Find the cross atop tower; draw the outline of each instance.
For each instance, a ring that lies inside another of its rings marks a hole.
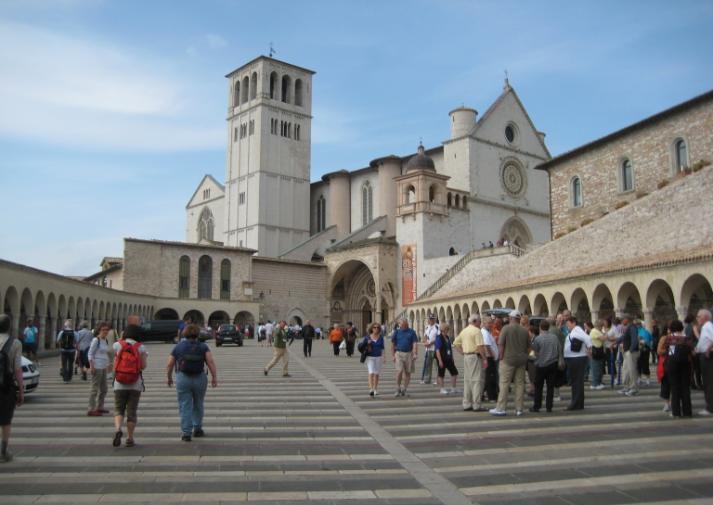
[[[273,46],[273,44],[274,43],[270,42],[269,49],[269,56],[271,59],[276,52],[276,51]]]

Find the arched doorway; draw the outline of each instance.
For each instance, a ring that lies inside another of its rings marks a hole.
[[[230,316],[224,311],[216,311],[211,313],[208,320],[208,325],[215,329],[220,325],[228,323],[230,322]]]
[[[239,326],[244,326],[248,324],[253,325],[254,323],[254,317],[251,312],[245,311],[241,311],[236,314],[234,320],[234,324],[241,325]]]
[[[676,310],[673,292],[669,284],[665,281],[661,279],[657,279],[651,283],[648,289],[646,297],[646,302],[647,310],[651,310],[652,324],[660,324],[667,325],[673,320],[678,318]]]
[[[506,221],[501,230],[501,239],[506,240],[510,243],[521,248],[524,248],[533,241],[532,235],[527,225],[519,217],[512,217]]]
[[[709,282],[703,275],[698,274],[694,274],[687,279],[683,286],[681,296],[681,303],[686,309],[688,315],[695,315],[702,308],[710,309],[713,304],[713,291]]]
[[[330,317],[333,322],[345,323],[351,321],[358,324],[364,321],[370,322],[382,318],[384,314],[376,314],[378,293],[372,273],[366,264],[358,260],[350,260],[341,265],[336,271],[331,280],[330,301],[331,312]],[[364,313],[367,309],[370,313],[368,318]],[[360,330],[364,328],[363,323]],[[383,299],[378,300],[383,303]]]
[[[358,321],[354,321],[358,326],[359,331],[364,333],[369,324],[372,322],[372,307],[368,300],[365,299],[362,305],[361,316]]]
[[[179,315],[175,310],[171,308],[163,308],[155,313],[154,318],[156,320],[179,320]]]
[[[205,322],[205,318],[201,311],[195,310],[190,310],[184,315],[183,319],[185,320],[190,317],[191,322],[198,325],[203,326]]]

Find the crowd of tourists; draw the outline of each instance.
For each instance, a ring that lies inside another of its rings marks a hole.
[[[512,392],[516,417],[525,414],[525,396],[533,398],[529,412],[553,411],[555,401],[562,399],[559,388],[570,387],[567,411],[582,410],[585,405],[585,382],[589,379],[591,390],[620,387],[618,393],[631,397],[637,395],[640,387],[652,385],[650,365],[654,363],[664,410],[672,417],[692,417],[691,388],[698,388],[704,391],[705,408],[698,415],[713,416],[713,326],[711,312],[704,309],[684,321],[675,320],[663,327],[654,324],[651,332],[638,320],[628,316],[580,324],[567,310],[552,319],[530,318],[513,309],[506,317],[471,315],[467,326],[454,338],[448,323],[440,323],[430,314],[421,339],[404,319],[389,333],[383,325],[371,323],[362,335],[350,321],[343,327],[335,323],[327,336],[336,357],[344,350],[348,358],[358,353],[367,369],[369,396],[378,397],[380,376],[387,357],[387,337],[396,374],[395,398],[409,396],[408,390],[417,364],[419,345],[425,349],[420,384],[436,384],[443,395],[462,394],[463,411],[488,412],[494,416],[506,416]],[[77,326],[68,318],[55,338],[61,357],[61,375],[66,384],[76,375],[91,383],[86,415],[97,417],[111,412],[104,406],[110,378],[114,397],[114,447],[120,447],[126,429],[125,447],[133,447],[141,393],[145,390],[142,372],[148,364],[148,349],[141,343],[140,317],[132,314],[120,336],[106,322],[99,322],[93,332],[85,320]],[[180,338],[171,351],[166,366],[166,385],[176,388],[182,441],[206,435],[203,429],[204,403],[210,373],[211,387],[218,387],[217,368],[208,344],[200,341],[200,326],[188,323],[181,330]],[[8,446],[14,409],[24,403],[21,360],[22,352],[36,355],[37,331],[29,320],[19,340],[10,335],[11,319],[0,313],[0,425],[2,429],[1,462],[13,460]],[[264,375],[282,361],[282,377],[290,377],[288,345],[301,337],[306,359],[312,355],[312,340],[322,338],[322,332],[308,321],[302,326],[290,326],[283,320],[276,324],[269,321],[258,326],[258,340],[265,340],[273,347],[273,357],[264,369]],[[456,389],[459,376],[454,351],[463,355],[463,390]],[[605,372],[610,376],[608,385],[604,383]]]

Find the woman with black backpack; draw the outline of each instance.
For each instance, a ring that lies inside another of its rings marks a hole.
[[[685,336],[683,323],[679,320],[674,320],[670,325],[670,333],[667,337],[663,348],[666,353],[665,371],[670,390],[671,417],[692,417],[691,390],[691,363],[693,347],[692,338]]]
[[[214,360],[207,344],[199,341],[200,328],[196,325],[188,325],[184,330],[182,335],[184,339],[175,346],[169,357],[167,367],[167,384],[170,388],[173,384],[173,371],[176,370],[176,388],[179,406],[180,420],[183,441],[190,442],[193,436],[198,438],[204,436],[202,425],[204,413],[204,401],[207,388],[207,376],[205,370],[206,364],[211,374],[211,387],[217,387],[217,372]]]

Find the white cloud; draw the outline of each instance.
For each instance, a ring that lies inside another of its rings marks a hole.
[[[227,42],[222,36],[215,34],[206,34],[205,39],[207,43],[210,48],[215,49],[221,48],[227,46]]]
[[[191,100],[186,86],[158,63],[136,55],[132,51],[102,42],[80,39],[25,24],[0,21],[0,68],[4,68],[0,84],[0,135],[24,138],[55,144],[93,149],[183,150],[222,147],[224,132],[217,122],[201,121],[191,115],[185,104],[198,101]]]

